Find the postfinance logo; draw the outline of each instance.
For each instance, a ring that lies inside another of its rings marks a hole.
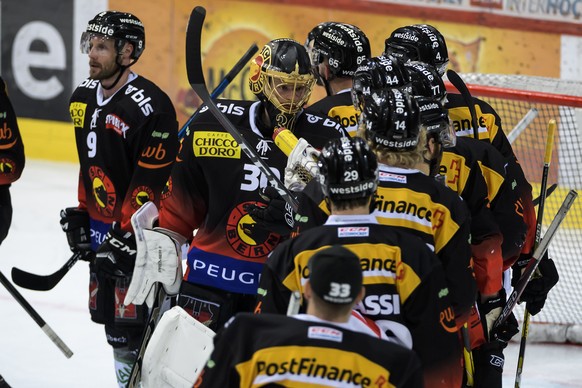
[[[84,121],[87,104],[78,102],[74,102],[70,104],[70,115],[72,119],[74,126],[80,128],[84,127]]]
[[[222,132],[206,131],[201,131],[199,132],[195,132],[193,142],[193,149],[195,157],[206,157],[227,158],[240,159],[241,155],[241,150],[238,144],[230,134]]]
[[[251,364],[236,368],[241,372],[241,386],[263,386],[269,384],[278,384],[289,386],[307,385],[312,386],[359,387],[377,387],[386,386],[390,372],[381,366],[354,352],[342,351],[336,348],[282,346],[280,347],[263,349],[254,354],[252,359],[243,364]]]

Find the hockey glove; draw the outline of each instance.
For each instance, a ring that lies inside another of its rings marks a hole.
[[[277,190],[273,186],[269,186],[261,190],[260,194],[267,203],[267,206],[255,204],[248,206],[246,210],[251,217],[261,228],[272,231],[282,236],[288,236],[294,226],[294,213],[292,207],[285,201]]]
[[[286,164],[284,182],[285,186],[294,191],[301,191],[309,181],[319,174],[319,169],[316,161],[320,152],[313,148],[305,139],[300,138],[298,143],[293,149],[288,157],[287,166]]]
[[[104,242],[97,249],[95,262],[96,272],[118,277],[125,277],[131,275],[135,265],[137,249],[134,235],[130,232],[123,231],[117,222],[114,222],[108,233],[106,234]]]
[[[478,307],[485,336],[489,342],[498,341],[504,346],[508,343],[513,336],[519,332],[518,324],[513,312],[500,326],[493,328],[495,322],[500,315],[506,303],[506,291],[502,288],[496,297],[489,298],[483,302],[478,302]]]
[[[61,210],[60,215],[61,219],[60,222],[62,229],[66,234],[68,243],[72,252],[77,253],[81,253],[81,259],[84,260],[91,261],[93,257],[93,253],[91,249],[90,229],[89,216],[86,211],[75,207],[72,207]]]
[[[549,258],[547,252],[540,261],[537,268],[520,297],[520,301],[526,302],[528,311],[532,316],[538,314],[544,306],[549,291],[556,285],[559,280],[559,276],[553,260]],[[512,286],[515,286],[519,280],[523,269],[531,257],[522,255],[513,267]]]
[[[9,189],[10,185],[0,185],[0,245],[6,237],[8,233],[10,226],[13,212],[11,203],[11,199]]]

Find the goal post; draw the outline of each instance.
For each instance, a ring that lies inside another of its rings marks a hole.
[[[551,222],[562,201],[570,189],[582,191],[582,82],[543,77],[515,75],[460,73],[472,95],[489,103],[499,113],[504,133],[509,134],[532,109],[537,112],[512,143],[512,147],[533,189],[533,198],[539,196],[545,148],[547,126],[550,119],[556,120],[557,126],[548,181],[548,185],[556,183],[558,188],[546,199],[542,233]],[[582,201],[576,201],[557,233],[549,249],[549,253],[556,265],[561,279],[550,293],[542,311],[531,319],[528,340],[535,341],[582,343],[582,284]],[[518,305],[514,311],[520,323],[523,318],[524,305]],[[456,93],[455,88],[447,82],[447,89]]]

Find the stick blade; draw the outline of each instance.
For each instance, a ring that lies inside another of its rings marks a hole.
[[[25,288],[38,291],[46,291],[50,290],[55,287],[65,274],[67,272],[60,270],[53,274],[45,276],[33,274],[19,269],[20,268],[13,267],[11,271],[11,276],[14,283],[19,286]]]
[[[188,80],[191,86],[196,85],[205,84],[201,58],[201,38],[202,30],[206,14],[205,8],[198,6],[192,10],[186,32],[186,58],[185,58],[187,69]]]

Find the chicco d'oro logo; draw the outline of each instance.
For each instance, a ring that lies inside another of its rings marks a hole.
[[[112,217],[113,215],[117,199],[114,186],[109,177],[104,173],[102,169],[96,166],[91,166],[89,169],[89,177],[92,183],[92,191],[95,202],[95,208],[100,214],[106,217]]]
[[[231,212],[228,218],[226,229],[226,237],[232,249],[240,255],[249,258],[256,259],[265,257],[277,246],[281,239],[280,235],[268,231],[259,227],[245,209],[249,205],[257,204],[259,202],[249,201],[237,205]]]
[[[249,84],[252,92],[256,94],[261,92],[263,90],[265,78],[262,75],[262,67],[270,65],[272,56],[271,47],[268,45],[266,45],[261,52],[251,63],[250,69]]]

